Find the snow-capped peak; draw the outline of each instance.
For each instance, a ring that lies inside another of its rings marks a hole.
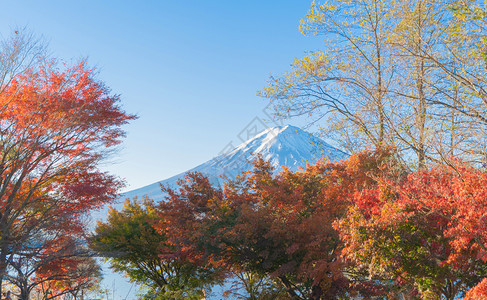
[[[190,172],[200,172],[208,177],[213,184],[218,185],[222,184],[222,175],[229,178],[233,178],[237,175],[252,168],[251,162],[259,155],[269,162],[276,170],[280,170],[283,165],[292,170],[298,170],[299,167],[305,167],[307,163],[314,163],[321,158],[325,158],[333,161],[337,161],[347,157],[347,154],[331,146],[322,140],[303,130],[294,126],[289,125],[268,128],[249,139],[233,149],[225,152],[206,162],[192,169],[172,177],[132,191],[125,193],[123,198],[146,195],[157,201],[162,199],[163,195],[160,189],[159,183],[172,187],[176,186],[178,180],[184,177],[185,173]]]

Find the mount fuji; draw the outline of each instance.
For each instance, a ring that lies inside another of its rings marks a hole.
[[[160,184],[176,189],[178,180],[183,178],[187,172],[199,172],[208,177],[211,183],[220,187],[224,181],[223,176],[233,180],[237,174],[253,169],[251,162],[260,155],[272,165],[278,173],[283,165],[293,171],[297,171],[300,167],[305,168],[307,163],[312,164],[323,158],[333,161],[337,161],[347,158],[349,155],[333,147],[322,140],[299,128],[288,125],[269,128],[259,133],[237,147],[185,172],[147,186],[124,193],[113,207],[117,209],[122,209],[123,199],[147,196],[157,202],[164,200],[164,195],[161,191]],[[122,299],[138,299],[135,295],[140,288],[130,283],[119,274],[113,273],[109,268],[108,263],[102,263],[105,276],[101,285],[109,286],[113,283],[113,296]],[[223,299],[212,295],[222,295],[224,287],[214,287],[208,299]],[[106,219],[108,207],[92,215],[92,219]],[[117,281],[117,289],[114,288]]]
[[[311,134],[297,127],[288,125],[269,128],[259,133],[237,147],[185,172],[179,174],[164,180],[153,183],[144,187],[127,192],[121,196],[123,199],[127,198],[140,197],[146,195],[157,202],[163,199],[164,196],[161,191],[160,184],[170,187],[176,187],[178,180],[183,179],[187,172],[199,172],[208,177],[211,183],[216,186],[222,186],[224,181],[223,176],[233,180],[238,174],[252,169],[252,162],[256,157],[261,156],[273,166],[277,172],[284,166],[293,171],[297,171],[300,167],[305,168],[307,163],[312,164],[322,158],[334,161],[338,161],[347,157],[349,155],[337,149]]]

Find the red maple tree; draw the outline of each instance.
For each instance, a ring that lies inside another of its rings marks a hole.
[[[98,169],[96,165],[108,154],[107,149],[118,144],[125,133],[120,127],[136,117],[124,112],[119,105],[119,97],[111,94],[105,84],[96,78],[96,71],[87,67],[86,63],[82,62],[72,67],[64,67],[54,62],[50,62],[16,76],[0,94],[0,283],[4,277],[10,262],[16,254],[32,246],[33,239],[43,232],[47,233],[54,227],[67,226],[74,232],[83,230],[81,216],[91,210],[102,206],[116,198],[118,189],[123,185],[119,179]]]

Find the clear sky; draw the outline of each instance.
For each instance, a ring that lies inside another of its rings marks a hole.
[[[114,163],[103,167],[127,180],[129,190],[178,174],[212,158],[230,143],[236,146],[240,143],[239,134],[256,117],[265,118],[263,111],[268,101],[256,96],[256,91],[262,87],[271,73],[278,74],[288,69],[294,58],[303,56],[305,52],[319,47],[319,39],[301,36],[298,29],[299,21],[309,8],[310,0],[269,1],[258,0],[236,1],[193,0],[189,1],[111,1],[89,0],[77,1],[55,0],[3,0],[0,12],[0,33],[4,38],[16,27],[25,27],[49,41],[49,49],[54,57],[70,61],[87,58],[90,65],[98,67],[101,79],[117,94],[121,95],[123,106],[128,112],[138,114],[139,119],[126,126],[128,136]]]

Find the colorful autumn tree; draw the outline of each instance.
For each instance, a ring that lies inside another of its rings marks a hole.
[[[422,298],[435,297],[445,299],[455,299],[465,294],[466,291],[480,283],[487,274],[487,265],[484,259],[485,251],[483,247],[481,227],[482,219],[478,218],[485,213],[485,196],[485,185],[479,185],[487,178],[485,173],[470,167],[457,163],[455,167],[438,167],[413,173],[401,181],[394,182],[383,177],[377,188],[364,191],[354,196],[355,206],[349,209],[347,218],[337,224],[346,247],[343,250],[344,256],[367,269],[371,277],[381,281],[390,287],[394,286],[399,290],[406,288],[404,294],[419,294]]]
[[[293,173],[287,170],[282,171],[279,175],[273,177],[273,170],[262,161],[258,161],[253,173],[249,176],[243,189],[229,185],[226,194],[226,202],[222,207],[231,206],[235,216],[233,225],[219,230],[221,223],[212,220],[228,222],[227,212],[223,211],[222,217],[208,220],[209,230],[207,240],[211,242],[210,246],[217,249],[216,255],[221,257],[235,269],[249,270],[261,274],[271,276],[281,283],[292,298],[315,299],[327,298],[332,299],[338,295],[345,293],[346,281],[342,274],[343,263],[335,258],[341,245],[337,233],[331,226],[332,222],[343,212],[346,205],[344,199],[328,198],[324,195],[328,184],[332,185],[323,174],[330,170],[323,166],[309,166],[306,171]]]
[[[22,251],[14,254],[11,259],[7,270],[6,281],[17,287],[19,299],[28,299],[32,291],[42,291],[42,295],[46,299],[58,297],[67,294],[75,294],[93,287],[97,285],[101,275],[99,266],[92,257],[91,252],[83,245],[87,243],[81,234],[75,234],[63,228],[57,231],[51,230],[47,233],[46,232],[30,241],[28,247],[23,247]]]
[[[20,288],[20,290],[29,289],[23,293],[27,296],[30,291],[37,291],[39,296],[43,299],[59,299],[59,297],[66,295],[71,295],[76,299],[79,294],[82,298],[85,293],[97,289],[102,278],[101,268],[95,259],[91,255],[86,246],[80,246],[78,241],[72,241],[69,237],[54,241],[45,247],[41,257],[35,263],[35,268],[32,270],[35,275],[30,277],[26,285]]]
[[[172,233],[168,231],[157,231],[151,226],[159,217],[155,214],[154,203],[146,197],[142,203],[127,199],[121,212],[110,207],[107,221],[98,223],[94,236],[90,238],[90,244],[93,249],[105,257],[110,263],[113,270],[117,272],[123,272],[133,281],[151,288],[146,297],[154,297],[158,299],[187,299],[201,297],[203,288],[212,283],[216,283],[218,278],[213,272],[178,256],[177,249],[168,243],[168,237]]]
[[[468,291],[467,292],[464,298],[464,300],[470,300],[483,299],[487,297],[487,278],[484,278],[481,283],[480,283],[476,286]]]
[[[18,75],[4,89],[0,95],[0,285],[5,277],[7,268],[16,255],[29,246],[32,239],[49,231],[53,227],[65,226],[75,233],[83,230],[82,215],[115,199],[121,183],[118,178],[98,170],[97,165],[106,155],[108,149],[120,143],[125,132],[120,127],[136,117],[126,114],[119,106],[120,97],[112,95],[104,83],[97,79],[95,70],[88,68],[85,62],[81,62],[73,67],[63,68],[52,61]]]
[[[336,163],[319,163],[301,172],[292,172],[285,169],[276,176],[269,165],[261,159],[256,161],[254,170],[231,181],[222,189],[212,187],[207,178],[199,174],[189,174],[185,181],[180,182],[179,190],[163,189],[169,195],[165,201],[159,204],[158,209],[161,221],[155,224],[155,228],[168,230],[173,233],[168,239],[179,246],[189,259],[199,260],[205,259],[232,272],[250,272],[262,277],[269,276],[286,289],[289,296],[294,299],[330,299],[347,294],[348,279],[343,274],[344,263],[339,259],[341,244],[337,231],[333,227],[334,221],[345,213],[352,193],[375,184],[375,176],[387,171],[387,161],[392,159],[392,153],[387,150],[357,154],[347,161]]]

